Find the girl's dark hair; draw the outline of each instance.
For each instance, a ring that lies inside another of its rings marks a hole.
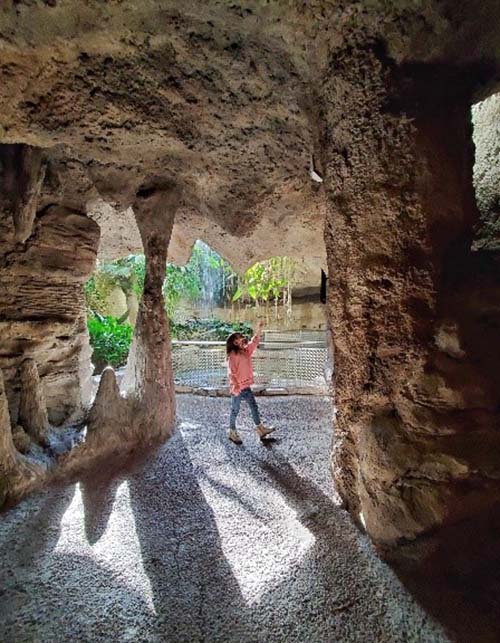
[[[243,336],[242,333],[237,332],[233,333],[227,338],[226,343],[226,352],[228,357],[232,352],[236,353],[240,352],[240,349],[235,342],[236,339]]]

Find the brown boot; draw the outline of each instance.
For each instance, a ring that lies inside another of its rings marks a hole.
[[[261,424],[256,427],[256,430],[258,435],[261,439],[266,436],[273,432],[275,429],[272,427],[267,427],[262,424]]]
[[[238,445],[242,445],[242,441],[239,435],[236,430],[233,429],[229,431],[228,438],[234,443]]]

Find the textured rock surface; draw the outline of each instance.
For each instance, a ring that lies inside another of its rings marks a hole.
[[[138,403],[134,420],[139,436],[154,440],[161,436],[165,438],[171,435],[175,420],[175,394],[171,354],[170,334],[163,293],[168,248],[175,214],[181,195],[181,189],[175,183],[144,188],[138,194],[133,207],[143,243],[146,265],[146,269],[143,295],[140,302],[133,340],[129,353],[123,386]]]
[[[481,215],[481,223],[476,231],[474,244],[474,248],[496,251],[500,251],[500,161],[499,157],[500,145],[500,96],[496,94],[473,106],[474,139],[475,149],[474,181],[478,205]]]
[[[326,182],[331,205],[326,234],[330,279],[330,307],[336,366],[335,391],[338,431],[333,464],[340,491],[350,509],[379,543],[395,544],[450,525],[473,541],[476,521],[487,520],[489,508],[500,503],[500,460],[485,454],[499,449],[500,381],[496,365],[500,359],[499,344],[495,338],[500,320],[498,268],[493,257],[471,250],[473,231],[478,218],[472,187],[472,143],[469,113],[472,71],[440,64],[395,66],[376,45],[360,48],[355,65],[352,50],[332,56],[331,70],[323,88],[331,106],[324,129]],[[334,97],[342,91],[349,120],[334,108]],[[424,544],[432,551],[431,537]]]
[[[12,436],[15,448],[21,453],[24,454],[28,452],[31,446],[31,438],[20,425],[15,425],[12,429]]]
[[[21,387],[18,420],[19,423],[30,436],[38,443],[44,445],[47,441],[47,432],[49,427],[46,404],[38,373],[36,362],[32,359],[25,359],[21,365],[20,370],[20,381]]]
[[[88,433],[87,440],[92,442],[96,440],[101,443],[126,440],[126,430],[130,422],[132,409],[126,400],[120,396],[120,392],[115,372],[110,366],[104,369],[100,380],[95,399],[88,417]]]
[[[35,220],[33,232],[25,244],[15,243],[13,222],[6,210],[0,210],[0,253],[2,257],[2,278],[0,282],[1,313],[0,318],[0,366],[4,371],[13,420],[17,418],[20,384],[17,371],[25,358],[33,358],[37,362],[51,422],[59,423],[85,402],[91,374],[83,284],[94,269],[99,235],[98,226],[83,214],[58,206],[50,206],[39,212]]]
[[[0,508],[8,500],[12,501],[34,488],[44,476],[44,471],[43,467],[24,457],[16,448],[13,437],[12,426],[9,413],[8,402],[5,389],[3,375],[0,368]]]
[[[304,257],[304,236],[317,246],[319,241],[311,236],[311,223],[320,227],[324,213],[321,195],[308,174],[316,126],[309,113],[310,90],[305,86],[303,51],[288,51],[289,26],[284,26],[285,9],[267,9],[259,3],[194,7],[173,2],[129,3],[127,9],[94,3],[85,8],[67,4],[26,6],[22,2],[0,14],[0,27],[3,64],[0,69],[3,141],[25,140],[43,148],[49,159],[42,203],[53,201],[78,208],[97,209],[96,218],[105,225],[106,213],[101,201],[129,207],[145,176],[168,175],[184,187],[184,199],[178,215],[171,258],[186,258],[193,241],[200,236],[240,268],[277,252],[268,230],[273,227],[280,236],[282,251]],[[139,236],[133,228],[109,243],[120,253],[133,247]],[[244,254],[234,246],[234,238],[251,235]],[[112,228],[132,217],[114,213]],[[314,253],[324,260],[324,250]],[[43,34],[35,25],[43,23]]]
[[[374,539],[389,544],[422,536],[430,551],[434,545],[424,537],[440,528],[449,541],[479,525],[494,533],[487,513],[500,502],[498,332],[498,264],[494,253],[472,252],[473,233],[479,221],[472,190],[471,104],[493,92],[500,70],[499,2],[404,0],[400,2],[236,2],[182,3],[176,2],[76,3],[21,1],[6,5],[0,14],[0,142],[41,147],[47,166],[42,186],[37,171],[30,172],[22,202],[31,213],[32,195],[40,194],[34,231],[24,245],[13,246],[12,215],[2,218],[2,255],[7,277],[2,283],[2,360],[8,383],[21,355],[35,345],[50,411],[59,413],[62,390],[74,407],[74,382],[83,353],[82,274],[58,272],[60,264],[89,266],[95,256],[96,224],[77,213],[88,212],[110,233],[116,223],[119,231],[110,251],[133,247],[139,238],[129,209],[141,194],[147,201],[149,186],[169,183],[183,187],[183,197],[177,211],[172,250],[186,256],[194,238],[202,237],[237,267],[278,252],[322,257],[323,222],[326,218],[331,318],[337,365],[336,392],[339,432],[334,464],[340,492],[353,515],[361,514]],[[309,176],[312,167],[324,179],[323,188]],[[172,221],[160,223],[168,237]],[[72,378],[65,391],[63,376]]]

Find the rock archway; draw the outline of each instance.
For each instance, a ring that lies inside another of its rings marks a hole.
[[[117,435],[130,424],[129,443],[169,436],[174,417],[166,322],[161,313],[158,271],[170,250],[186,257],[195,238],[203,238],[237,267],[274,254],[314,254],[324,232],[330,280],[329,307],[336,361],[335,394],[337,417],[333,472],[347,508],[381,546],[430,553],[450,532],[466,534],[472,523],[488,526],[488,511],[500,501],[498,482],[498,261],[494,250],[473,243],[480,218],[474,197],[471,105],[493,91],[500,72],[500,56],[495,37],[500,18],[496,3],[437,3],[348,3],[209,3],[199,9],[176,2],[108,4],[14,3],[0,13],[1,54],[2,266],[7,277],[3,284],[1,362],[12,417],[2,414],[5,435],[16,422],[21,378],[19,368],[27,357],[36,361],[50,422],[86,416],[95,442],[82,461],[117,446]],[[104,378],[95,408],[88,414],[84,392],[88,368],[81,285],[95,261],[100,225],[111,252],[143,242],[148,262],[147,285],[136,328],[135,365],[128,398],[121,398],[111,373]],[[17,460],[10,455],[2,463],[5,480]],[[101,430],[107,422],[118,431]]]

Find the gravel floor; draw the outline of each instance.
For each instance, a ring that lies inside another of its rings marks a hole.
[[[253,433],[247,408],[242,409],[241,433],[245,443],[240,448],[227,441],[228,399],[180,395],[178,399],[179,432],[144,467],[117,479],[103,474],[72,486],[31,497],[0,519],[0,638],[1,642],[124,641],[212,642],[407,642],[448,641],[438,625],[418,606],[391,571],[376,556],[367,538],[359,534],[337,503],[327,462],[331,439],[331,404],[324,398],[258,398],[263,417],[278,427],[275,440],[264,447]]]

